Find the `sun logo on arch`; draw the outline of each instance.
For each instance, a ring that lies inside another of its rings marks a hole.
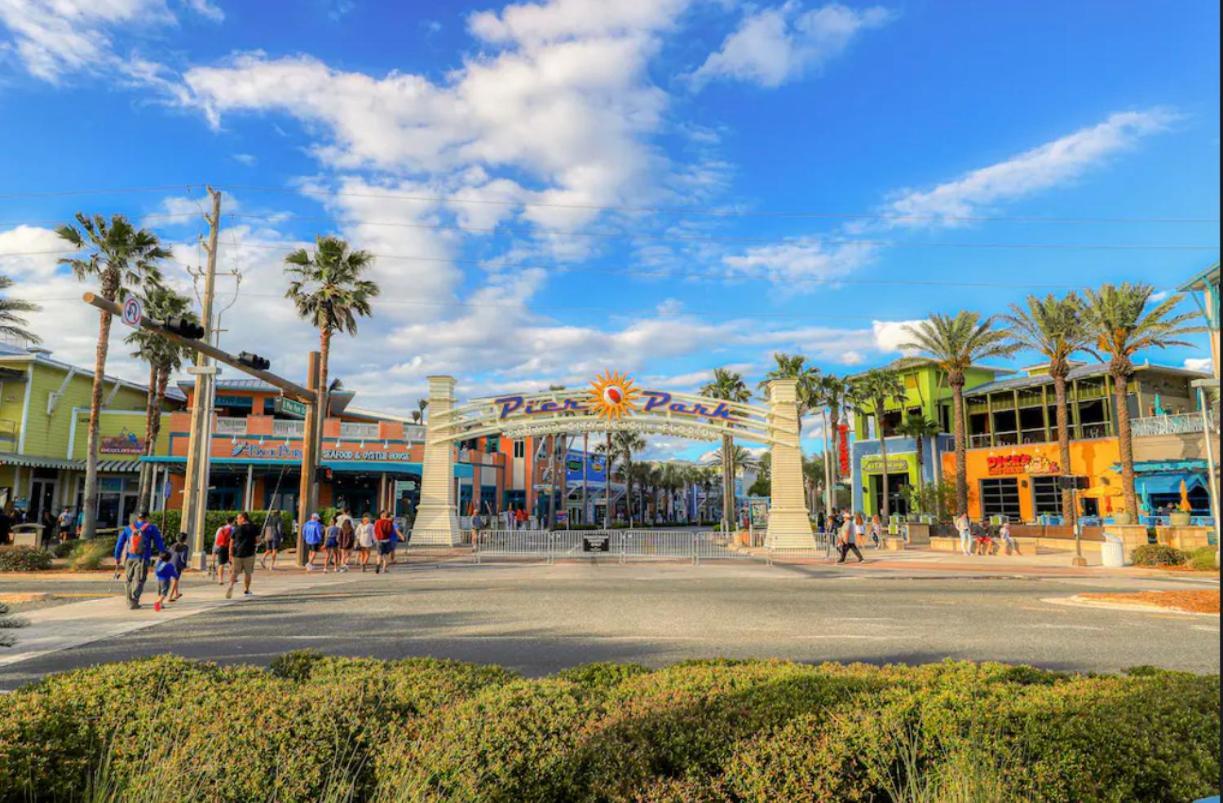
[[[625,415],[639,411],[636,401],[641,395],[641,391],[635,387],[631,378],[618,372],[606,371],[591,383],[589,407],[598,415],[611,420],[618,419]]]

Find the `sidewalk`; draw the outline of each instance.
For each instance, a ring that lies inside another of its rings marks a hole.
[[[224,598],[225,587],[210,583],[192,583],[181,600],[155,613],[153,606],[157,593],[156,581],[151,577],[145,586],[140,610],[130,610],[122,593],[104,598],[60,605],[19,614],[29,625],[12,631],[18,641],[12,648],[0,651],[0,667],[181,619],[221,607],[314,587],[342,584],[360,577],[360,573],[335,574],[309,573],[293,567],[273,573],[257,569],[252,585],[253,597],[243,597],[241,582],[236,586],[233,600]],[[113,582],[111,573],[101,573],[100,579]]]

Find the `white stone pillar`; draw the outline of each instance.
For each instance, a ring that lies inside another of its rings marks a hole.
[[[765,546],[778,549],[814,549],[815,543],[805,499],[802,466],[802,458],[798,435],[797,382],[791,379],[776,379],[768,384],[770,433],[774,441],[771,446],[771,500]]]
[[[445,418],[454,405],[455,378],[447,376],[433,376],[428,378],[429,390],[420,500],[412,532],[413,544],[453,546],[461,542],[461,534],[457,517],[453,489],[453,441],[440,439],[448,434]]]

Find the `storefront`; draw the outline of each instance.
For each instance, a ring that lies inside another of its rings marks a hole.
[[[909,504],[908,488],[918,485],[919,477],[916,452],[889,454],[886,461],[886,470],[888,489],[889,513],[903,515],[908,514]],[[862,497],[861,510],[867,515],[882,514],[882,505],[885,464],[882,455],[864,455],[859,464],[860,470],[859,481]]]

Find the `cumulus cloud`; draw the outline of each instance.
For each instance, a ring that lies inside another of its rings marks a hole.
[[[1201,358],[1186,358],[1184,361],[1184,368],[1188,370],[1209,373],[1213,370],[1212,358],[1207,357]]]
[[[1177,116],[1163,108],[1149,110],[1114,113],[1098,124],[1081,129],[1000,162],[974,170],[957,179],[941,184],[929,190],[909,190],[900,192],[885,208],[894,225],[907,227],[952,226],[964,223],[958,219],[982,214],[998,203],[1017,200],[1074,180],[1111,157],[1132,147],[1144,137],[1166,130]]]
[[[875,349],[884,352],[900,352],[906,355],[911,355],[912,353],[901,348],[902,344],[909,342],[913,339],[907,328],[922,322],[918,320],[907,320],[905,321],[873,321],[872,328]]]
[[[842,53],[861,32],[882,26],[893,18],[893,12],[878,6],[857,10],[835,3],[807,11],[796,1],[781,6],[761,9],[745,16],[740,24],[691,76],[697,86],[718,79],[746,81],[771,89],[819,68],[828,61]]]
[[[742,254],[725,256],[722,260],[727,276],[733,278],[762,278],[798,291],[809,291],[820,285],[848,275],[873,260],[877,249],[873,244],[866,242],[827,244],[819,237],[797,237],[774,244],[750,248]]]

